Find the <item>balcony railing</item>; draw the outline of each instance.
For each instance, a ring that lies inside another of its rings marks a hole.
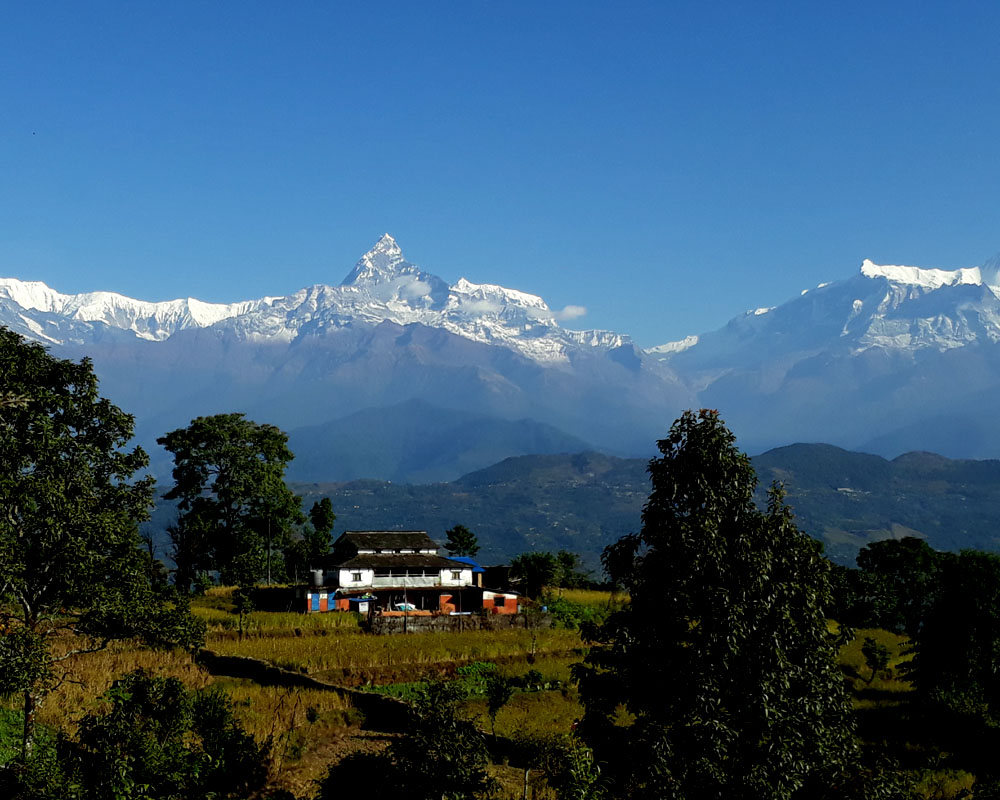
[[[405,587],[421,588],[438,587],[442,585],[441,580],[439,575],[432,575],[428,576],[403,576],[381,577],[373,577],[372,588],[382,588]]]

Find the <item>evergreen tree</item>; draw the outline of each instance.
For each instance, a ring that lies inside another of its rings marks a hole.
[[[658,445],[661,455],[648,464],[653,488],[642,514],[643,529],[608,548],[604,564],[631,595],[631,605],[610,617],[577,675],[586,712],[579,730],[604,765],[617,797],[672,799],[713,798],[821,798],[879,794],[849,776],[858,754],[849,699],[836,663],[837,643],[828,630],[825,612],[830,603],[829,570],[816,542],[797,530],[779,489],[771,490],[767,511],[759,511],[752,500],[757,481],[748,457],[735,447],[735,438],[714,411],[686,412]]]
[[[445,546],[448,551],[451,555],[467,557],[475,557],[480,549],[476,535],[463,525],[459,524],[446,531],[447,540]]]

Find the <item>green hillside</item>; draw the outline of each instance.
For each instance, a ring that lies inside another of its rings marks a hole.
[[[441,542],[447,529],[460,522],[476,532],[483,547],[479,557],[485,563],[500,563],[523,551],[567,549],[579,553],[590,568],[599,570],[599,555],[605,545],[640,527],[640,514],[649,492],[645,461],[588,453],[513,457],[449,483],[405,484],[371,480],[331,483],[294,483],[292,489],[303,496],[306,509],[322,496],[330,496],[338,516],[335,532],[351,529],[425,529]],[[1000,549],[995,510],[1000,507],[1000,461],[957,461],[928,453],[909,453],[891,461],[822,444],[798,444],[769,451],[752,459],[760,480],[759,500],[764,502],[764,490],[775,480],[783,482],[800,528],[824,542],[827,554],[839,563],[852,564],[857,550],[872,540],[909,535],[923,537],[937,550],[955,550],[970,547],[987,550]],[[164,554],[166,550],[165,527],[173,520],[173,509],[161,502],[150,525]]]

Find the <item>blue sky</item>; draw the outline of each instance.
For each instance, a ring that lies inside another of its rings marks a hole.
[[[156,301],[189,295],[217,302],[284,293],[318,282],[337,283],[382,232],[392,232],[410,260],[452,282],[461,276],[541,294],[552,306],[582,305],[589,311],[572,325],[623,330],[645,347],[717,327],[742,310],[779,303],[822,281],[849,277],[864,259],[932,267],[973,266],[1000,250],[1000,61],[995,57],[1000,8],[996,3],[542,2],[174,2],[166,3],[7,3],[0,6],[0,275],[41,280],[64,292],[105,289]]]

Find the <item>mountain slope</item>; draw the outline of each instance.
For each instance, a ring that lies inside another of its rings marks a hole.
[[[288,470],[289,480],[307,480],[312,476],[321,476],[325,480],[339,481],[378,476],[400,483],[429,483],[453,480],[469,472],[487,467],[506,458],[527,453],[573,453],[593,449],[587,443],[548,425],[531,420],[505,420],[435,407],[416,399],[387,408],[369,409],[320,425],[290,431],[289,446],[297,455]]]
[[[990,405],[1000,386],[1000,303],[996,260],[980,268],[949,271],[875,265],[868,260],[854,277],[812,289],[777,307],[748,312],[716,331],[646,351],[679,373],[697,393],[699,405],[717,408],[750,449],[763,449],[787,441],[820,439],[848,447],[864,446],[886,455],[932,446],[953,455],[1000,456],[1000,431],[990,432],[984,443],[982,421],[991,418]],[[927,440],[927,431],[941,419],[950,419],[950,436]]]
[[[0,323],[47,344],[60,357],[93,359],[103,393],[137,417],[137,439],[153,452],[156,437],[201,415],[237,411],[288,430],[328,424],[364,412],[415,400],[428,408],[448,408],[490,422],[491,436],[475,444],[473,428],[459,433],[467,441],[445,456],[439,426],[431,418],[414,420],[410,453],[438,453],[441,463],[402,465],[395,456],[368,456],[366,465],[385,465],[375,477],[445,478],[508,455],[592,446],[622,453],[646,453],[658,432],[692,397],[669,368],[646,356],[624,335],[603,331],[570,331],[559,327],[554,313],[541,298],[512,289],[460,279],[453,286],[406,261],[393,237],[385,235],[361,258],[339,286],[317,285],[286,295],[215,306],[190,299],[151,304],[108,293],[65,296],[42,285],[0,280]],[[330,479],[323,450],[312,437],[299,442],[299,461],[320,470],[299,476],[311,480]],[[152,452],[155,469],[166,472],[163,453]]]

